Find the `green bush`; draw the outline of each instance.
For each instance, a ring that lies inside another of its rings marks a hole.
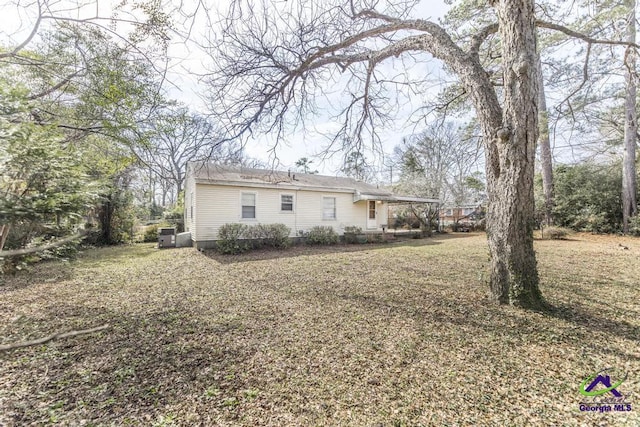
[[[147,226],[145,229],[143,236],[143,242],[156,242],[158,239],[158,231],[159,225],[157,224],[152,224],[154,225]]]
[[[553,210],[554,224],[560,227],[564,227],[579,231],[586,231],[594,233],[611,233],[619,231],[621,226],[622,210],[621,194],[620,189],[622,184],[621,167],[618,162],[606,164],[585,163],[577,165],[559,165],[554,168],[554,174],[555,206]],[[540,211],[544,205],[541,178],[536,179],[536,187],[538,214],[539,218],[544,214]]]
[[[276,248],[284,248],[289,246],[291,242],[289,235],[291,231],[290,228],[283,224],[271,224],[266,226],[265,239],[264,243],[268,246]]]
[[[266,246],[276,248],[284,248],[290,245],[289,235],[291,230],[285,224],[259,224],[253,226],[247,227],[244,237],[253,241],[253,247],[259,247]]]
[[[246,251],[250,249],[250,243],[244,239],[247,233],[247,225],[236,223],[231,223],[229,224],[225,224],[221,226],[218,232],[218,239],[216,243],[218,251],[223,254],[238,254]]]
[[[631,218],[630,217],[629,226],[629,234],[633,236],[640,237],[640,215],[638,215]]]
[[[331,226],[315,226],[311,228],[306,237],[307,244],[314,245],[330,245],[338,243],[339,238],[337,234]]]
[[[384,238],[382,234],[374,233],[367,235],[367,243],[383,243],[385,242]]]
[[[358,243],[358,239],[357,235],[362,234],[362,230],[360,227],[354,226],[348,226],[344,228],[344,241],[349,244]]]
[[[290,242],[289,236],[290,232],[290,228],[283,224],[260,224],[249,226],[242,224],[235,223],[233,224],[226,224],[221,227],[218,233],[218,238],[217,245],[218,251],[224,254],[236,254],[244,252],[250,249],[263,247],[282,248],[289,246]]]

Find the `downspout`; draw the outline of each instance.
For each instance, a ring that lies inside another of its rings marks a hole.
[[[297,224],[298,208],[297,209],[298,201],[298,194],[299,190],[297,189],[296,188],[295,193],[294,220],[294,233],[297,238],[299,236],[299,232]]]

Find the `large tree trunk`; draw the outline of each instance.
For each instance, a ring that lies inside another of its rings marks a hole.
[[[548,117],[541,62],[539,57],[537,63],[539,94],[539,139],[541,170],[544,200],[544,224],[548,226],[553,225],[554,190],[553,183],[552,155],[550,144]]]
[[[637,184],[635,158],[637,128],[636,103],[636,83],[635,79],[636,69],[636,56],[634,48],[628,47],[625,53],[626,81],[627,85],[625,108],[624,152],[623,159],[622,188],[623,218],[623,233],[629,233],[629,219],[637,214]],[[626,41],[636,43],[636,9],[635,0],[626,0],[624,5],[628,8],[627,29],[627,34]]]
[[[499,29],[502,45],[503,73],[504,77],[502,122],[499,128],[484,127],[484,138],[487,149],[487,169],[489,205],[487,215],[487,232],[491,260],[490,285],[491,298],[498,302],[534,309],[542,309],[544,304],[539,288],[535,253],[533,247],[534,201],[533,183],[536,143],[538,135],[538,98],[539,94],[537,70],[536,32],[534,22],[534,0],[499,0],[493,2],[499,21]],[[476,105],[481,110],[487,106]]]

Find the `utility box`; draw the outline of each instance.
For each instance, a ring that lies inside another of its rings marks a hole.
[[[176,247],[176,228],[158,228],[158,247],[161,248]]]

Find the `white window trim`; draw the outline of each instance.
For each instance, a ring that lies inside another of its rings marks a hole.
[[[258,219],[258,192],[241,190],[240,192],[239,201],[239,220],[241,221],[252,222],[256,222]],[[254,196],[255,217],[253,218],[243,218],[242,213],[242,196],[243,192],[245,194],[253,194]]]
[[[294,214],[296,210],[296,198],[294,193],[280,193],[279,196],[279,212],[283,214]],[[283,210],[282,209],[282,196],[291,196],[292,198],[292,209],[291,211]]]
[[[321,198],[321,215],[322,221],[336,221],[338,220],[337,213],[337,197],[334,195],[323,195]],[[325,218],[324,215],[324,199],[327,198],[333,198],[334,200],[334,218]]]

